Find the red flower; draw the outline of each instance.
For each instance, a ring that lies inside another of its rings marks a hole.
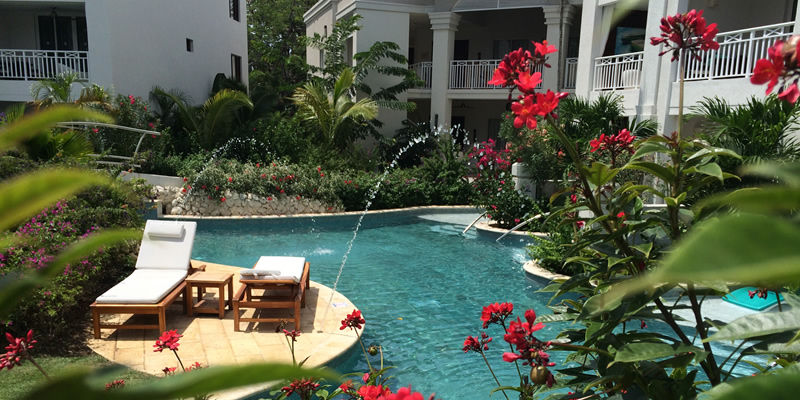
[[[256,166],[257,168],[260,167],[260,163],[256,163]]]
[[[287,397],[291,395],[296,392],[300,394],[300,398],[310,398],[310,395],[315,392],[320,385],[316,383],[311,379],[298,379],[300,380],[295,380],[288,386],[281,388],[281,391],[285,392]]]
[[[299,194],[296,198],[297,200],[301,200],[301,196]]]
[[[162,369],[162,372],[164,372],[165,376],[169,376],[174,375],[174,374],[177,369],[177,367],[164,367],[166,368]]]
[[[300,336],[300,332],[296,330],[289,331],[285,329],[283,329],[285,336],[290,337],[292,340],[292,342],[296,342],[297,341],[296,338]]]
[[[538,107],[533,100],[533,96],[528,94],[524,99],[514,103],[511,106],[512,111],[516,116],[514,123],[514,127],[518,129],[525,125],[530,129],[535,129],[537,124],[536,116],[538,113]]]
[[[536,101],[538,108],[538,115],[545,116],[552,113],[558,106],[559,100],[567,96],[567,93],[555,93],[548,89],[547,94],[536,93]]]
[[[225,196],[224,198],[223,196],[220,200],[221,202],[225,202],[226,200]]]
[[[355,330],[362,328],[363,324],[365,324],[365,320],[362,318],[360,310],[355,310],[350,314],[348,314],[346,318],[341,321],[342,325],[339,330],[343,330],[349,327]]]
[[[513,303],[507,303],[496,303],[483,307],[481,318],[483,322],[483,329],[485,329],[491,324],[498,324],[502,325],[507,317],[509,317],[513,312]]]
[[[480,340],[476,337],[468,336],[465,340],[463,350],[465,354],[470,351],[474,351],[480,353],[484,351],[488,350],[488,344],[494,339],[490,337],[484,332],[481,332]]]
[[[352,382],[352,380],[348,380],[344,382],[338,387],[342,390],[342,391],[347,392],[354,389]]]
[[[157,347],[153,352],[161,352],[165,349],[173,350],[174,351],[178,350],[179,340],[183,335],[178,334],[176,330],[164,331],[153,347]]]
[[[230,182],[232,182],[233,178],[231,177],[229,177],[228,180]]]
[[[778,94],[778,98],[788,101],[791,103],[795,103],[800,95],[800,91],[798,91],[797,83],[796,82],[789,85],[785,90]]]
[[[206,185],[202,185],[201,188],[204,190],[207,188]]]
[[[268,196],[267,201],[271,201],[272,199],[273,198],[269,197]]]
[[[391,390],[387,387],[383,387],[381,384],[377,386],[363,386],[358,389],[358,395],[364,400],[374,400],[383,399],[383,397],[391,394]]]
[[[16,338],[9,333],[6,333],[6,338],[9,343],[5,348],[6,352],[5,354],[0,355],[0,370],[6,368],[10,370],[15,366],[21,366],[23,360],[30,358],[28,351],[33,348],[37,341],[33,339],[33,330],[30,330],[25,337]]]
[[[187,182],[188,180],[187,176],[186,178],[185,176],[183,179],[184,182]]]
[[[186,370],[186,372],[203,368],[202,364],[199,362],[195,362],[189,366]]]
[[[679,14],[661,19],[661,33],[660,37],[651,37],[651,45],[657,45],[664,44],[666,49],[658,55],[662,55],[672,51],[672,61],[677,60],[680,55],[681,50],[685,50],[699,60],[699,51],[715,50],[719,48],[719,44],[714,39],[718,31],[716,22],[706,26],[706,20],[702,17],[703,11],[696,11],[694,9],[685,14]]]
[[[182,188],[182,192],[185,193],[187,192],[187,189],[186,188]]]
[[[647,326],[644,320],[640,320],[640,328],[642,329],[646,329],[647,327]]]
[[[529,61],[532,57],[529,51],[520,48],[507,54],[506,54],[495,71],[491,81],[486,82],[491,85],[502,85],[503,87],[512,86],[519,74],[527,69]]]
[[[418,392],[412,392],[411,387],[402,387],[394,394],[389,394],[385,396],[382,400],[425,400],[422,394]]]
[[[556,46],[547,44],[549,43],[545,39],[542,43],[532,42],[535,47],[535,52],[537,56],[543,57],[551,53],[557,52]]]
[[[263,178],[266,178],[266,174],[261,174],[262,179]]]
[[[125,386],[125,382],[124,379],[118,379],[120,380],[115,380],[105,385],[105,390],[110,390],[123,388]]]
[[[518,79],[513,81],[517,86],[520,91],[526,94],[533,94],[536,88],[542,81],[541,76],[542,76],[541,72],[536,72],[531,75],[527,70],[519,75]]]
[[[570,197],[570,202],[574,204],[575,203],[577,203],[577,195],[575,194],[571,194]]]
[[[626,216],[625,212],[623,211],[619,212],[616,216],[618,217],[616,218],[620,218],[624,220]]]

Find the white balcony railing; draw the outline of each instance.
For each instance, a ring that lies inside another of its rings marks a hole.
[[[433,62],[421,62],[414,64],[410,65],[409,68],[416,73],[421,80],[424,81],[424,85],[419,88],[430,89],[432,86],[432,72]]]
[[[786,40],[793,34],[794,22],[783,23],[717,34],[716,40],[720,45],[719,49],[699,53],[700,59],[689,57],[686,61],[685,80],[711,80],[715,79],[747,77],[751,75],[757,60],[763,58],[767,58],[767,49],[773,45],[777,40]]]
[[[593,90],[599,90],[633,89],[639,88],[640,82],[643,59],[643,52],[630,53],[596,58],[594,65],[594,79]]]
[[[496,86],[486,83],[491,80],[495,70],[502,60],[452,60],[450,68],[450,89],[507,89],[500,86]],[[542,72],[542,65],[536,65],[533,72]],[[541,83],[536,88],[541,89]]]
[[[565,58],[563,79],[563,89],[574,89],[576,85],[577,72],[578,58]]]
[[[88,80],[88,51],[28,50],[0,49],[0,80],[32,80],[51,79],[62,73],[68,72],[77,73],[79,80]]]

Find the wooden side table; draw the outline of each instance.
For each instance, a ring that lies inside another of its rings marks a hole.
[[[220,318],[224,318],[226,302],[231,309],[232,307],[231,297],[233,292],[232,273],[214,272],[204,272],[200,271],[193,274],[186,278],[185,298],[188,302],[187,312],[188,316],[192,316],[194,312],[199,313],[205,313],[218,314]],[[210,302],[203,299],[204,288],[215,287],[218,289],[219,304],[216,308],[211,307]],[[195,304],[193,299],[192,292],[193,287],[197,289],[197,303]],[[226,285],[228,298],[227,303],[225,299],[225,289]]]

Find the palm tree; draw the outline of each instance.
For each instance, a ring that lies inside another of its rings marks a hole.
[[[245,93],[228,89],[222,89],[209,99],[200,107],[192,107],[175,94],[158,89],[153,90],[157,96],[170,98],[176,110],[184,130],[193,135],[201,147],[207,150],[211,150],[227,142],[231,138],[233,133],[238,126],[238,113],[243,110],[253,110],[253,104]]]
[[[39,106],[48,106],[54,103],[69,103],[73,102],[72,93],[72,85],[79,82],[79,75],[76,73],[64,72],[51,79],[47,79],[38,81],[31,86],[31,93],[35,103]]]
[[[636,120],[625,121],[621,95],[603,94],[593,102],[583,98],[570,96],[559,103],[558,113],[560,122],[565,124],[564,128],[568,135],[581,144],[586,144],[590,140],[599,136],[603,133],[610,135],[615,134],[622,129],[628,129],[632,135],[639,137],[649,137],[657,132],[657,122],[650,120],[634,121]]]
[[[345,150],[359,137],[358,125],[374,119],[378,114],[378,106],[377,102],[367,97],[355,102],[350,91],[354,83],[354,72],[349,68],[345,68],[335,83],[333,90],[330,94],[325,90],[323,85],[317,82],[310,82],[301,87],[296,89],[291,99],[298,108],[298,113],[304,120],[314,124],[318,127],[319,138],[332,149]]]

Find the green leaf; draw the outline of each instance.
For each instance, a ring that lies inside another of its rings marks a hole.
[[[690,173],[694,172],[698,173],[703,174],[717,178],[720,182],[724,182],[723,172],[720,166],[716,163],[708,163],[701,165],[685,170],[686,173]]]
[[[277,382],[310,376],[335,381],[339,378],[330,371],[318,369],[306,369],[289,365],[268,363],[243,366],[225,366],[205,368],[154,381],[147,384],[127,387],[122,390],[105,391],[104,383],[113,379],[118,369],[103,369],[96,371],[76,373],[57,378],[54,382],[38,388],[29,393],[24,399],[36,400],[63,399],[66,393],[80,393],[81,400],[133,400],[138,399],[163,400],[192,397],[199,393],[210,393],[237,387],[267,382]]]
[[[778,333],[790,330],[796,330],[800,329],[800,309],[792,309],[787,311],[781,312],[754,314],[741,317],[731,322],[722,328],[716,333],[706,339],[705,341],[715,341],[744,339]]]
[[[613,179],[620,171],[618,168],[611,168],[607,165],[599,162],[593,162],[589,168],[582,167],[584,175],[585,175],[588,182],[596,187],[599,187],[604,185]]]
[[[759,398],[764,399],[795,399],[800,390],[800,374],[793,372],[791,373],[786,372],[782,373],[763,375],[736,380],[729,384],[717,386],[706,392],[704,398],[709,398],[717,400],[730,400],[753,399]]]
[[[111,180],[98,174],[85,171],[68,169],[45,169],[10,179],[0,184],[0,230],[7,230],[22,221],[34,215],[46,207],[91,185],[106,184],[111,184]]]
[[[670,149],[662,143],[659,143],[648,140],[646,140],[638,147],[635,153],[631,158],[631,160],[636,160],[645,156],[649,154],[656,153],[666,153],[670,151]]]
[[[537,322],[549,323],[550,322],[572,321],[577,317],[577,313],[564,313],[560,314],[549,314],[541,315],[537,316]]]
[[[666,182],[674,182],[675,176],[672,170],[666,167],[656,163],[651,162],[633,161],[625,165],[622,169],[630,170],[629,169],[644,171],[648,173],[661,179]]]
[[[707,353],[703,350],[694,346],[690,346],[683,344],[672,345],[665,343],[628,343],[623,346],[617,351],[614,362],[632,362],[646,360],[652,360],[679,355],[686,353],[695,353],[695,360],[701,360],[705,358]]]
[[[740,168],[740,174],[754,176],[759,176],[770,179],[777,179],[783,183],[791,187],[796,188],[800,187],[800,163],[785,164],[765,163],[758,163],[754,164],[749,164],[745,165]]]
[[[731,205],[741,211],[759,213],[779,212],[792,211],[800,208],[800,190],[782,186],[766,186],[758,188],[746,188],[737,190],[730,193],[715,196],[705,199],[698,204],[699,207]]]
[[[78,108],[66,106],[54,106],[29,118],[24,118],[0,130],[0,150],[4,150],[13,147],[23,141],[51,128],[57,124],[63,122],[69,122],[79,120],[83,121],[90,120],[110,123],[114,121],[107,115],[101,113],[83,110]]]

